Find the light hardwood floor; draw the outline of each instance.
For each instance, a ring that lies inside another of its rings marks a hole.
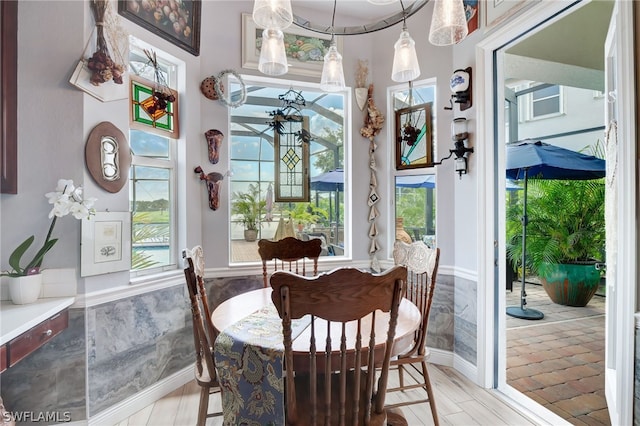
[[[441,425],[464,425],[515,426],[519,425],[528,426],[535,424],[496,396],[495,391],[480,388],[451,368],[431,364],[429,370]],[[116,426],[188,426],[196,424],[198,406],[199,388],[195,382],[191,382],[172,392],[153,404],[136,413]],[[410,426],[432,425],[433,421],[428,403],[405,406],[402,410]],[[419,390],[412,390],[404,393],[398,392],[388,394],[386,402],[391,403],[407,398],[411,398],[413,392],[422,392]],[[218,393],[211,397],[209,411],[220,411],[220,398]],[[222,417],[207,418],[207,426],[222,425]],[[390,386],[394,386],[397,379],[397,373],[393,370],[390,374]]]

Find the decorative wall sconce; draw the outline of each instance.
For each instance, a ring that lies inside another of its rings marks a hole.
[[[194,170],[194,173],[200,174],[199,175],[200,180],[205,181],[206,185],[210,209],[214,211],[218,209],[219,205],[219,200],[220,188],[224,175],[217,172],[213,172],[205,174],[201,166],[197,166]]]
[[[450,88],[452,92],[450,103],[450,107],[444,107],[445,110],[453,110],[453,103],[460,104],[460,110],[464,111],[472,106],[472,74],[471,67],[455,70],[450,79]]]
[[[464,117],[454,118],[452,122],[452,139],[454,142],[454,149],[450,149],[450,154],[438,162],[432,163],[435,165],[440,165],[445,160],[450,159],[455,153],[455,170],[461,179],[462,174],[467,174],[468,169],[467,166],[467,153],[474,153],[474,147],[465,147],[465,141],[469,137],[467,121]]]

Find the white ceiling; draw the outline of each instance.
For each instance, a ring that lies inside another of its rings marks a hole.
[[[600,90],[604,90],[604,45],[614,1],[608,0],[594,0],[540,31],[525,38],[512,47],[508,48],[505,60],[505,79],[528,80]]]

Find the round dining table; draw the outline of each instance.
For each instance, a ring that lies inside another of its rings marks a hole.
[[[222,405],[225,424],[284,424],[285,411],[282,322],[272,301],[272,288],[268,287],[237,295],[218,305],[211,314],[212,323],[218,334],[213,348],[217,374],[222,393]],[[420,310],[411,302],[403,297],[400,305],[392,355],[397,355],[405,351],[412,343],[421,321]],[[307,316],[292,320],[293,360],[295,371],[308,371],[310,360],[309,340],[311,317]],[[332,350],[331,361],[336,370],[340,364],[341,324],[315,318],[315,334],[318,342],[324,342],[327,334],[331,337]],[[369,330],[373,321],[375,328],[375,360],[382,359],[389,325],[389,313],[375,311],[375,316],[369,315],[362,320],[362,330]],[[346,334],[353,336],[357,334],[357,320],[346,323]],[[356,349],[347,347],[347,361],[350,366]],[[324,357],[316,358],[318,371],[324,370]],[[363,350],[368,346],[368,342],[363,342]],[[367,363],[364,356],[363,364]]]
[[[263,308],[273,305],[271,297],[272,289],[269,287],[247,292],[233,297],[220,304],[211,314],[212,323],[218,333]],[[421,321],[421,314],[418,307],[404,297],[400,304],[393,349],[392,356],[398,355],[408,349],[412,343]],[[297,366],[307,363],[309,353],[309,340],[306,336],[307,330],[300,333],[293,343],[294,359]],[[376,317],[376,346],[383,345],[387,337],[386,332],[389,318],[388,313],[378,313]],[[316,336],[319,342],[327,335],[324,333],[325,327],[316,327]],[[332,339],[335,346],[336,356],[339,356],[339,350],[340,338]],[[335,330],[339,338],[340,327],[333,327],[331,333]],[[366,318],[362,326],[368,329]]]

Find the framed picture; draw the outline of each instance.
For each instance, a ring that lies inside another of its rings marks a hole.
[[[396,154],[396,170],[430,167],[433,162],[433,155],[434,151],[432,133],[433,129],[432,112],[432,103],[426,103],[397,110],[395,114]]]
[[[17,101],[18,97],[17,72],[17,42],[18,2],[0,2],[0,96],[1,100],[0,107],[0,193],[17,194],[17,165],[18,161],[17,150]]]
[[[158,9],[149,6],[150,2],[146,0],[118,0],[118,10],[119,14],[146,29],[178,46],[192,54],[198,57],[200,46],[200,32],[201,0],[193,0],[171,1],[162,9]]]
[[[479,9],[478,0],[463,0],[463,4],[465,12],[467,22],[468,30],[469,35],[478,29],[479,25]]]
[[[129,212],[97,212],[91,219],[82,221],[81,268],[81,277],[89,276],[127,270],[131,268],[131,216]]]
[[[287,59],[289,67],[288,73],[305,76],[321,77],[324,57],[330,47],[331,35],[308,31],[293,25],[284,31],[284,39]],[[249,69],[258,69],[259,57],[262,44],[262,36],[263,28],[257,28],[250,13],[242,13],[242,67]],[[342,40],[337,38],[337,49],[342,52]]]
[[[484,14],[486,22],[485,24],[487,29],[489,29],[503,22],[525,8],[530,6],[540,0],[488,0],[484,2],[486,9]]]

